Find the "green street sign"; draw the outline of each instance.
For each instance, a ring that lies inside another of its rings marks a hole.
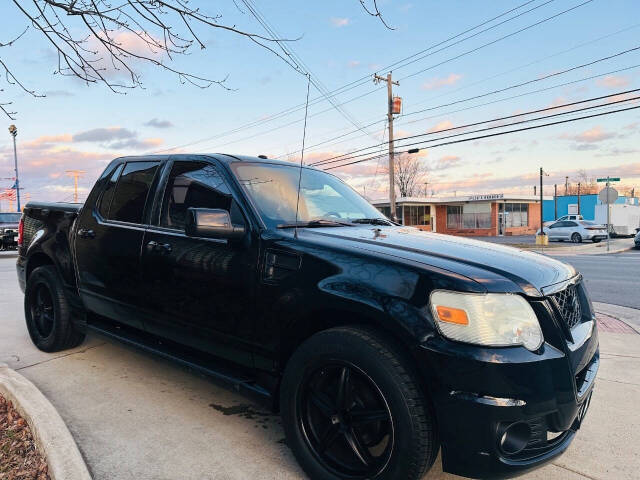
[[[617,177],[612,177],[608,179],[606,178],[599,178],[598,177],[597,182],[608,182],[606,181],[613,182],[619,182],[621,178]]]

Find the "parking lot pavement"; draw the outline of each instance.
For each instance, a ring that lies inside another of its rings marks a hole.
[[[50,400],[67,423],[96,480],[138,479],[142,480],[197,479],[305,479],[286,445],[279,417],[253,401],[207,379],[154,356],[93,336],[77,349],[52,355],[37,351],[28,339],[22,314],[22,295],[17,286],[13,259],[0,259],[0,358],[32,381]],[[520,478],[531,480],[554,479],[635,479],[640,468],[640,426],[636,408],[640,400],[640,334],[603,331],[601,335],[602,364],[590,410],[579,434],[567,452],[552,464]],[[438,460],[426,480],[450,480],[458,477],[442,473]]]

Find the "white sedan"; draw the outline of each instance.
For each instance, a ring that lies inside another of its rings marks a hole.
[[[584,240],[590,240],[596,243],[607,238],[606,226],[597,224],[593,222],[584,220],[559,220],[543,228],[544,233],[548,235],[550,241],[571,241],[574,243],[580,243]],[[540,230],[536,233],[540,235]]]

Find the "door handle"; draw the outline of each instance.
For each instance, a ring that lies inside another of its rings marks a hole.
[[[80,228],[77,232],[78,237],[85,239],[91,239],[95,237],[95,232],[91,229],[84,229]]]
[[[172,251],[172,247],[170,244],[166,243],[161,243],[154,241],[149,241],[147,244],[147,248],[152,251],[154,252],[165,253],[171,253]]]

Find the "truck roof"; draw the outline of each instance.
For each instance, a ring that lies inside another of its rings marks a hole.
[[[200,156],[207,156],[212,157],[224,163],[242,162],[263,163],[278,164],[290,166],[299,164],[297,163],[269,158],[263,158],[254,156],[220,153],[189,153],[187,154],[150,155],[134,156],[119,157],[113,160],[115,161],[128,160],[142,160],[140,161],[156,158],[160,160],[165,159],[170,157],[176,159],[186,160]]]

